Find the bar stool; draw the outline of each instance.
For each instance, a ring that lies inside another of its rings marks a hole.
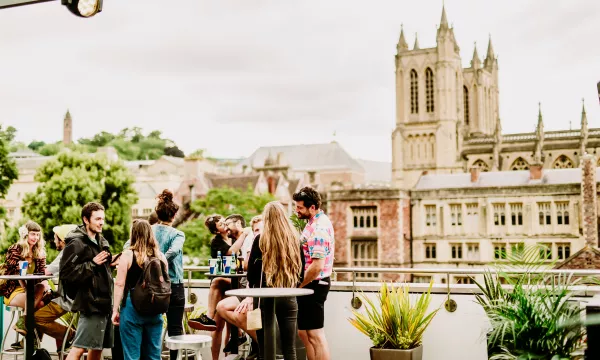
[[[167,337],[165,342],[166,346],[169,350],[179,350],[177,360],[181,360],[183,359],[181,350],[186,350],[186,358],[187,356],[187,351],[190,350],[195,352],[195,360],[203,360],[199,350],[210,347],[212,342],[212,338],[207,335],[187,335],[182,335],[171,337]]]
[[[19,307],[11,306],[5,306],[6,310],[11,313],[11,319],[9,324],[5,331],[1,345],[0,360],[2,360],[4,355],[9,355],[14,356],[15,360],[17,359],[19,355],[24,355],[24,350],[18,350],[10,349],[13,351],[7,351],[5,348],[5,344],[8,334],[12,327],[14,322],[15,322],[15,318],[18,319],[23,315],[23,309]],[[15,332],[15,342],[18,343],[22,337],[18,332]]]

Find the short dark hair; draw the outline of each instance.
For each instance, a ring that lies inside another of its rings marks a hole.
[[[217,223],[223,218],[222,216],[217,214],[213,214],[213,215],[208,216],[205,221],[205,226],[207,227],[211,234],[217,234],[218,232],[217,227]]]
[[[173,220],[179,209],[179,205],[173,202],[173,194],[170,190],[166,189],[158,196],[158,202],[155,209],[157,216],[160,221],[169,222]]]
[[[293,194],[293,200],[297,202],[298,201],[302,201],[305,207],[309,208],[314,205],[317,210],[321,207],[321,198],[320,194],[316,190],[311,187],[306,186],[308,187],[304,187],[297,192]]]
[[[82,221],[83,221],[85,225],[85,220],[86,218],[89,222],[94,211],[105,211],[105,208],[100,203],[94,202],[90,202],[86,204],[85,204],[82,209],[81,214]]]
[[[242,215],[238,214],[232,214],[228,216],[227,216],[225,220],[227,221],[228,220],[240,221],[242,227],[246,227],[246,223],[244,218]]]
[[[148,221],[150,225],[153,225],[159,222],[158,216],[156,212],[157,211],[153,211],[149,216]]]

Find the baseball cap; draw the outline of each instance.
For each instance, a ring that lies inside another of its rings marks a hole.
[[[53,232],[63,241],[68,233],[77,228],[77,225],[71,224],[66,224],[64,225],[56,226],[53,228]]]

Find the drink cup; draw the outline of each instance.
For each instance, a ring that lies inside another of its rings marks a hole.
[[[209,262],[209,266],[210,268],[209,272],[212,276],[213,275],[216,273],[216,266],[217,260],[215,259],[210,259]]]
[[[231,260],[232,262],[231,256],[226,256],[222,259],[224,259],[224,274],[229,274],[231,270]]]
[[[18,265],[19,265],[20,276],[25,276],[27,275],[28,267],[28,261],[19,261]]]

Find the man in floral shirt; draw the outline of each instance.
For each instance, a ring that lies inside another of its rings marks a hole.
[[[334,257],[334,248],[335,244],[333,227],[327,215],[320,209],[321,203],[320,194],[312,188],[306,186],[292,196],[296,204],[296,211],[299,218],[309,220],[301,235],[300,240],[305,262],[304,277],[300,286],[314,290],[314,295],[298,297],[298,324],[299,334],[306,347],[308,360],[330,360],[329,350],[324,330],[324,306],[330,287],[330,277],[332,272]]]

